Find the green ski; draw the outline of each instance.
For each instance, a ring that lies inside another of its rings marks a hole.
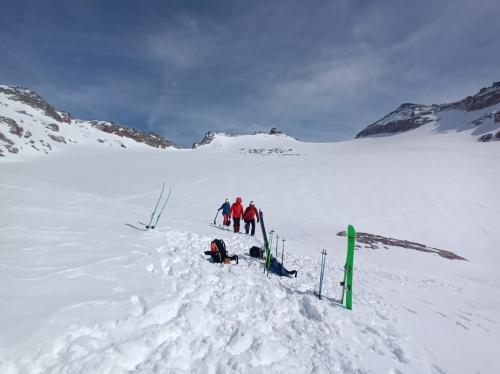
[[[272,240],[274,231],[272,229],[270,232],[270,239],[268,245],[266,249],[266,257],[264,271],[265,273],[267,269],[267,275],[269,274],[269,270],[271,262],[272,252]]]
[[[349,224],[347,232],[348,241],[347,256],[345,265],[344,270],[344,279],[341,283],[342,289],[342,296],[341,300],[343,305],[345,303],[346,309],[352,310],[352,292],[353,270],[354,251],[355,245],[355,230],[353,226]]]

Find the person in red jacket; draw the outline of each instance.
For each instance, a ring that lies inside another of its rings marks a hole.
[[[259,218],[258,211],[253,201],[250,201],[249,205],[245,210],[243,217],[243,218],[245,222],[245,230],[247,235],[249,232],[250,226],[251,224],[251,235],[254,236],[255,234],[255,217],[257,220],[257,222],[259,222]]]
[[[238,233],[240,229],[240,221],[243,216],[244,209],[243,208],[242,201],[241,197],[237,197],[235,203],[233,203],[231,207],[230,212],[229,219],[232,215],[233,221],[233,229],[235,233]]]

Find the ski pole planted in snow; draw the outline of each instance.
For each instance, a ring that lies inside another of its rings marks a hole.
[[[279,239],[279,235],[277,235],[276,238],[276,251],[275,249],[276,254],[276,258],[278,258],[278,251]]]
[[[320,278],[319,289],[318,296],[320,300],[321,298],[322,289],[324,273],[326,258],[327,253],[325,249],[323,249],[321,253],[322,255],[321,259],[320,274]]]
[[[216,215],[213,221],[213,224],[216,225],[216,220],[218,216],[219,210],[218,210]]]
[[[284,252],[285,240],[283,237],[282,242],[282,263],[281,261],[283,268],[284,266]]]

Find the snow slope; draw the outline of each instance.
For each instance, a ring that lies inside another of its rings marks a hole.
[[[489,87],[483,88],[473,96],[469,96],[459,101],[440,105],[424,105],[408,103],[403,104],[397,109],[365,128],[357,134],[356,138],[379,136],[390,136],[422,127],[426,128],[429,132],[439,133],[452,131],[457,132],[466,131],[476,139],[482,142],[500,140],[500,82],[495,82]]]
[[[139,146],[120,153],[98,145],[81,146],[34,159],[20,155],[11,162],[0,161],[0,278],[0,373],[160,373],[180,372],[415,373],[496,373],[500,362],[497,353],[500,348],[500,242],[496,235],[500,224],[500,201],[498,197],[500,153],[496,144],[473,142],[467,133],[432,134],[421,128],[394,138],[362,139],[332,144],[303,143],[284,136],[217,137],[212,143],[194,150],[156,150]],[[209,226],[225,196],[232,200],[241,194],[245,203],[252,199],[265,213],[267,227],[285,238],[285,266],[299,271],[297,280],[263,275],[261,262],[244,255],[260,239],[234,234]],[[339,297],[346,246],[346,239],[335,235],[350,223],[360,231],[396,237],[454,251],[469,261],[451,261],[435,255],[396,247],[372,249],[362,246],[355,252],[354,311],[345,310],[333,300]],[[137,221],[147,220],[164,180],[174,190],[166,212],[155,232],[142,232]],[[213,238],[224,238],[231,253],[240,255],[240,265],[214,265],[203,254]],[[323,301],[316,298],[321,248],[328,250]]]
[[[161,136],[133,129],[106,121],[88,121],[72,118],[69,114],[57,111],[41,97],[33,91],[19,87],[0,85],[0,156],[15,160],[20,153],[24,157],[37,157],[41,154],[61,151],[81,145],[98,145],[102,147],[124,148],[135,147],[143,148],[149,146],[160,148],[172,147],[174,144]]]

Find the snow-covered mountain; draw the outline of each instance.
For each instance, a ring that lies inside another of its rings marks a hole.
[[[408,131],[425,126],[429,131],[439,133],[452,131],[469,133],[480,141],[485,142],[493,140],[500,140],[500,82],[495,82],[489,87],[483,88],[476,94],[452,103],[436,105],[425,105],[405,103],[395,110],[367,127],[357,134],[356,138],[379,136],[386,136]]]
[[[213,132],[206,144],[190,150],[161,150],[104,132],[88,121],[79,128],[77,121],[40,103],[29,105],[3,96],[2,115],[10,114],[1,132],[24,145],[15,162],[0,162],[0,374],[102,373],[369,373],[469,373],[496,374],[500,365],[500,240],[500,201],[497,196],[500,179],[498,143],[478,144],[470,134],[472,130],[434,134],[424,125],[395,137],[367,138],[334,143],[304,143],[280,133],[231,136]],[[263,211],[268,232],[273,229],[273,252],[281,262],[283,250],[285,267],[299,271],[296,279],[263,274],[263,261],[248,256],[249,247],[264,245],[260,231],[254,237],[231,232],[210,224],[222,221],[217,210],[226,197],[232,200],[241,195],[246,206],[251,199]],[[346,253],[345,228],[350,223],[358,230],[354,263],[353,311],[339,305]],[[49,157],[21,157],[21,151],[39,152],[24,147],[35,135],[47,142],[48,134],[78,141],[74,143],[54,143]],[[205,254],[214,238],[224,239],[229,253],[239,255],[239,265],[213,264]],[[140,222],[149,222],[163,183],[172,187],[172,195],[155,230],[146,231]],[[322,248],[328,250],[321,301],[317,296]],[[453,109],[438,115],[472,113]],[[429,117],[424,108],[406,109]],[[50,124],[58,125],[60,131],[50,130]],[[95,140],[107,136],[105,144]]]
[[[229,134],[222,132],[218,132],[210,131],[206,132],[204,136],[200,142],[193,143],[192,148],[195,149],[207,145],[214,143],[219,143],[223,140],[220,139],[229,138],[239,137],[241,136],[246,137],[254,135],[256,139],[276,139],[276,137],[284,139],[297,140],[297,139],[288,135],[283,131],[276,128],[272,127],[268,134],[261,132],[256,132],[252,134]],[[270,135],[270,137],[261,137],[264,135]]]
[[[0,157],[21,153],[25,155],[50,152],[60,150],[73,144],[99,145],[122,148],[148,146],[156,148],[176,147],[174,143],[159,135],[148,133],[117,124],[105,121],[86,121],[72,118],[68,113],[58,111],[39,95],[33,91],[20,87],[0,85]]]

